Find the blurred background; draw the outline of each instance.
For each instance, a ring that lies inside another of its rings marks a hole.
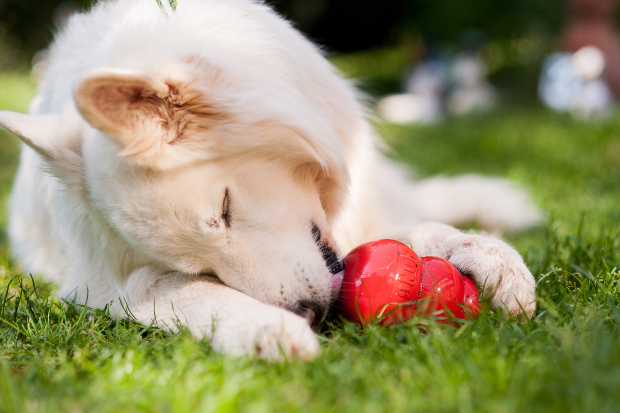
[[[445,60],[464,49],[477,49],[483,57],[491,82],[505,91],[507,100],[533,98],[536,94],[536,79],[545,54],[556,48],[560,31],[567,16],[567,6],[564,0],[523,0],[512,2],[485,0],[269,0],[271,4],[283,15],[294,22],[300,30],[317,43],[323,45],[330,54],[355,53],[357,58],[342,68],[347,75],[362,79],[366,89],[374,95],[402,91],[405,72],[410,66],[427,58],[441,58]],[[63,1],[59,0],[0,0],[0,65],[3,69],[27,66],[37,51],[46,47],[52,37],[53,32],[71,12],[88,7],[92,0]]]
[[[615,0],[521,0],[517,1],[477,0],[267,0],[278,12],[289,19],[314,42],[322,46],[335,66],[367,93],[371,107],[377,111],[376,126],[389,145],[388,155],[411,166],[417,178],[439,174],[451,175],[471,173],[508,177],[526,188],[554,222],[575,226],[582,213],[606,223],[607,215],[620,214],[620,113],[616,105],[620,91],[620,46],[617,27],[620,21]],[[73,12],[88,8],[92,0],[0,0],[0,109],[24,111],[35,90],[37,68],[54,33]],[[8,194],[17,162],[18,146],[16,140],[0,131],[0,199]],[[540,234],[512,239],[519,246],[539,245]],[[0,244],[5,243],[4,218],[0,216]]]
[[[267,0],[270,4],[315,42],[323,46],[334,62],[348,76],[358,79],[362,88],[374,97],[397,95],[380,102],[379,110],[383,117],[395,123],[432,122],[449,115],[488,110],[502,104],[522,104],[539,100],[555,110],[573,112],[579,116],[596,117],[606,116],[620,92],[620,75],[617,86],[605,78],[606,72],[620,72],[620,52],[614,36],[616,17],[614,0],[522,0],[515,2],[481,0]],[[0,69],[24,69],[37,62],[37,52],[48,46],[54,32],[71,13],[88,7],[93,0],[0,0]],[[560,52],[575,52],[588,45],[593,46],[581,59],[582,71],[572,66]],[[575,85],[581,81],[586,81],[603,79],[605,84],[587,85]],[[578,106],[576,96],[594,101]]]

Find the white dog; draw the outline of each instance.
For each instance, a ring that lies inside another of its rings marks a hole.
[[[152,0],[101,1],[89,13],[74,15],[51,47],[49,65],[30,115],[0,112],[0,124],[25,142],[10,205],[10,234],[13,250],[25,272],[38,273],[61,285],[58,295],[76,297],[98,308],[112,302],[112,311],[123,315],[120,296],[141,323],[157,322],[173,329],[178,321],[186,325],[194,335],[210,339],[215,349],[232,355],[255,354],[269,358],[294,355],[311,359],[320,349],[310,325],[321,322],[340,289],[341,255],[360,243],[377,238],[395,238],[411,244],[418,254],[445,257],[485,288],[495,307],[503,306],[511,313],[532,315],[535,308],[535,281],[518,252],[500,240],[461,232],[441,222],[454,224],[475,219],[486,228],[521,228],[539,217],[524,193],[503,181],[470,176],[452,180],[438,178],[415,184],[406,181],[405,174],[378,153],[378,142],[354,86],[342,79],[317,48],[261,2],[248,0],[180,0],[177,12],[166,17]]]

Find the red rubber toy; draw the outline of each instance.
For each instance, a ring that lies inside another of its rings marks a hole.
[[[456,267],[447,261],[437,257],[423,257],[421,260],[423,265],[422,278],[422,302],[419,313],[442,318],[465,318],[465,314],[462,307],[464,299],[464,284],[462,276]]]
[[[381,319],[382,325],[390,325],[407,320],[417,315],[431,315],[443,318],[459,318],[474,317],[479,313],[478,292],[470,277],[463,277],[453,265],[447,261],[436,257],[424,257],[420,259],[414,251],[404,244],[393,240],[381,240],[365,243],[355,248],[344,259],[345,270],[338,302],[340,313],[347,320],[366,326],[372,320]]]
[[[467,310],[466,316],[473,318],[477,317],[480,312],[479,293],[473,281],[470,277],[463,276],[464,286],[464,299],[463,304]]]
[[[383,325],[388,325],[411,318],[416,312],[413,304],[401,304],[419,300],[421,291],[421,273],[422,267],[420,259],[409,247],[397,241],[389,240],[380,240],[362,244],[351,251],[344,259],[345,272],[340,293],[339,302],[340,311],[344,318],[362,325],[389,313],[382,321]]]

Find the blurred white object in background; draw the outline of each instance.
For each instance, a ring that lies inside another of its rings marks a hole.
[[[553,109],[559,111],[568,111],[573,108],[578,96],[583,83],[576,71],[571,61],[571,55],[568,53],[555,53],[548,57],[545,62],[542,71],[538,89],[539,97],[544,104]]]
[[[475,111],[487,111],[493,108],[497,102],[497,94],[495,90],[486,79],[486,68],[481,58],[477,54],[465,53],[458,56],[454,61],[452,69],[453,87],[447,98],[447,108],[451,114],[461,115]]]
[[[615,103],[613,94],[608,86],[603,80],[598,79],[585,82],[578,97],[574,111],[574,114],[579,117],[591,118],[594,117],[605,117],[611,114],[611,111]]]
[[[410,123],[426,123],[438,121],[443,117],[445,110],[454,115],[460,115],[476,111],[487,111],[494,107],[498,101],[496,91],[486,79],[486,68],[482,60],[477,53],[465,52],[450,60],[428,59],[417,65],[406,79],[404,87],[406,93],[388,96],[380,100],[378,107],[378,111],[381,117],[390,122],[403,124]]]
[[[555,53],[548,57],[543,67],[540,79],[538,91],[540,100],[549,107],[557,111],[569,112],[578,117],[589,118],[598,118],[608,116],[615,106],[615,99],[609,87],[602,78],[605,66],[605,59],[601,50],[593,46],[585,46],[573,54],[567,53]]]
[[[444,93],[448,86],[449,76],[449,72],[445,65],[438,59],[428,59],[417,65],[406,79],[404,87],[406,93],[420,95],[429,97],[440,98]]]
[[[378,110],[381,117],[390,122],[399,124],[416,123],[430,123],[438,120],[442,117],[441,100],[438,98],[416,94],[399,94],[387,96],[379,101]]]
[[[378,107],[380,116],[392,123],[404,124],[409,123],[428,123],[438,121],[443,116],[442,99],[448,84],[448,72],[443,64],[437,60],[429,59],[418,65],[406,79],[404,87],[406,93],[387,96],[380,100]]]
[[[603,73],[605,66],[605,57],[601,50],[593,46],[587,46],[580,49],[571,56],[571,62],[580,77],[585,80],[593,80],[599,78]]]

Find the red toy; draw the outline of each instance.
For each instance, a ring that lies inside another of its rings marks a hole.
[[[389,240],[380,240],[359,245],[344,258],[345,272],[339,298],[341,314],[347,319],[361,324],[369,322],[372,318],[391,313],[381,321],[387,325],[410,318],[415,314],[414,304],[397,305],[419,300],[421,288],[421,276],[422,266],[419,258],[410,248],[400,242]]]
[[[470,317],[477,317],[480,311],[479,293],[473,281],[470,277],[463,276],[464,286],[464,300],[463,304],[468,311]]]
[[[363,325],[374,319],[381,318],[381,324],[389,325],[409,319],[416,315],[424,314],[450,318],[466,318],[466,313],[461,306],[468,309],[468,315],[477,315],[479,311],[477,290],[469,277],[463,277],[453,265],[446,261],[436,257],[425,257],[421,259],[405,244],[392,240],[380,240],[362,244],[350,252],[344,259],[345,271],[339,298],[340,312],[345,319]]]
[[[440,317],[465,318],[465,314],[461,306],[464,300],[464,285],[461,274],[452,264],[447,261],[437,257],[423,257],[421,260],[423,265],[422,280],[422,292],[421,297],[422,301],[420,313]]]

